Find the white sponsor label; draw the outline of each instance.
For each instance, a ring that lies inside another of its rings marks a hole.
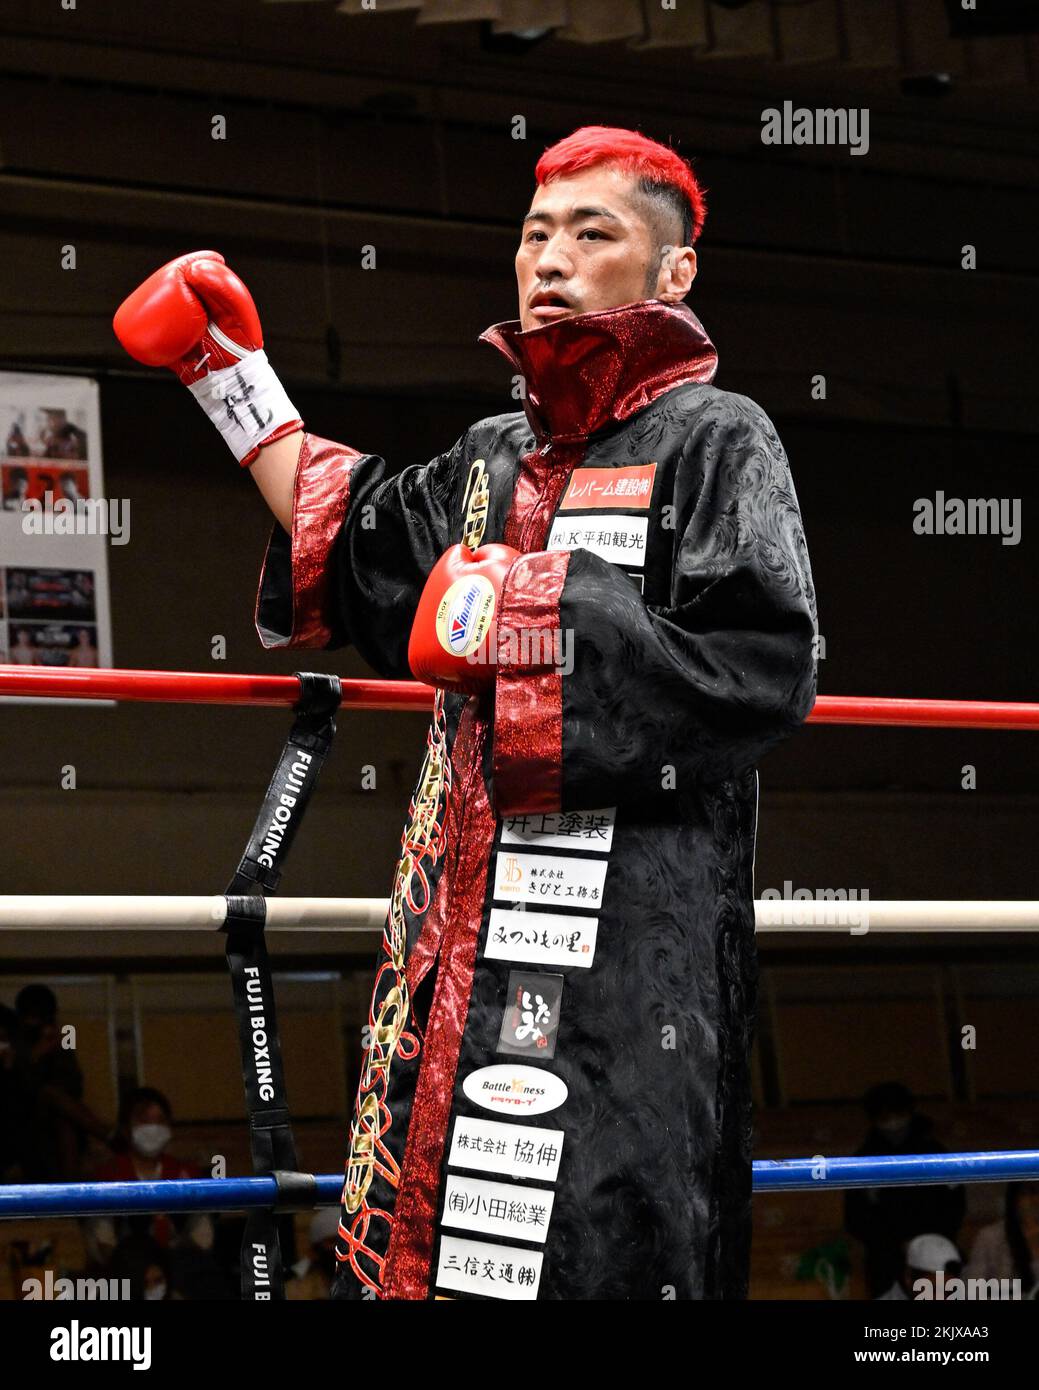
[[[643,568],[645,560],[648,526],[648,519],[614,514],[593,514],[576,517],[556,517],[552,525],[547,547],[548,551],[586,549],[608,561],[626,568]]]
[[[564,1103],[568,1094],[566,1084],[558,1077],[548,1071],[523,1065],[498,1064],[478,1069],[463,1080],[463,1091],[467,1098],[484,1109],[504,1113],[533,1115],[554,1110]]]
[[[438,1287],[464,1293],[474,1293],[512,1301],[534,1301],[537,1296],[544,1256],[541,1251],[533,1251],[456,1237],[443,1234],[441,1241],[436,1282]]]
[[[502,848],[496,854],[494,897],[499,900],[539,904],[569,908],[596,910],[601,907],[608,861],[557,855],[550,856],[526,853]]]
[[[533,849],[546,847],[570,849],[576,851],[594,851],[607,852],[611,850],[616,812],[616,808],[550,813],[534,813],[504,817],[501,844],[521,844]]]
[[[442,1225],[494,1236],[543,1243],[546,1238],[554,1200],[553,1191],[449,1173],[446,1183]]]
[[[448,1162],[450,1166],[531,1178],[552,1182],[558,1175],[564,1137],[563,1130],[505,1123],[472,1117],[458,1116],[455,1122]]]
[[[484,954],[486,958],[525,963],[588,968],[593,964],[597,936],[598,918],[554,913],[530,913],[513,909],[492,908]]]

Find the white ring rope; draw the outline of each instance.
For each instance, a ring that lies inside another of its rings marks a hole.
[[[854,901],[774,899],[756,901],[756,929],[759,934],[835,931],[849,934],[915,932],[940,933],[1039,932],[1039,902],[1023,900],[864,900]],[[224,922],[227,902],[223,896],[43,895],[0,895],[0,931],[122,931],[146,928],[183,931],[212,931]],[[266,901],[268,931],[300,930],[345,933],[381,931],[389,904],[382,898],[273,898]]]

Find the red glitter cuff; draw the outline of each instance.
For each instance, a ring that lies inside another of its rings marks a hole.
[[[272,549],[280,538],[284,546],[284,534],[279,538],[277,524],[264,557],[256,603],[256,626],[264,647],[325,648],[332,636],[329,608],[330,554],[349,506],[351,470],[363,454],[342,444],[305,433],[295,476],[290,546],[291,626],[287,637],[277,636],[260,623],[260,599],[272,568]]]
[[[511,568],[503,587],[497,627],[497,660],[493,748],[493,799],[498,815],[559,811],[562,793],[562,672],[551,658],[560,628],[559,603],[570,560],[569,551],[552,551],[522,555]]]

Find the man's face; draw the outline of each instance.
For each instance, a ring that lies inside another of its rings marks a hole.
[[[632,177],[606,164],[570,177],[561,177],[537,189],[523,225],[516,263],[520,323],[524,332],[575,314],[599,311],[652,297],[660,291],[656,271],[661,262],[661,234],[647,220]],[[673,242],[682,240],[676,226]]]

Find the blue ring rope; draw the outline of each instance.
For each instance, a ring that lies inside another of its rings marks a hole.
[[[271,1206],[276,1199],[276,1184],[271,1177],[233,1177],[210,1179],[93,1183],[11,1184],[0,1186],[0,1220],[35,1217],[228,1211]],[[756,1160],[753,1165],[754,1192],[1018,1181],[1039,1178],[1039,1150],[1026,1150],[920,1155]],[[343,1182],[340,1173],[316,1177],[318,1207],[338,1204]]]

